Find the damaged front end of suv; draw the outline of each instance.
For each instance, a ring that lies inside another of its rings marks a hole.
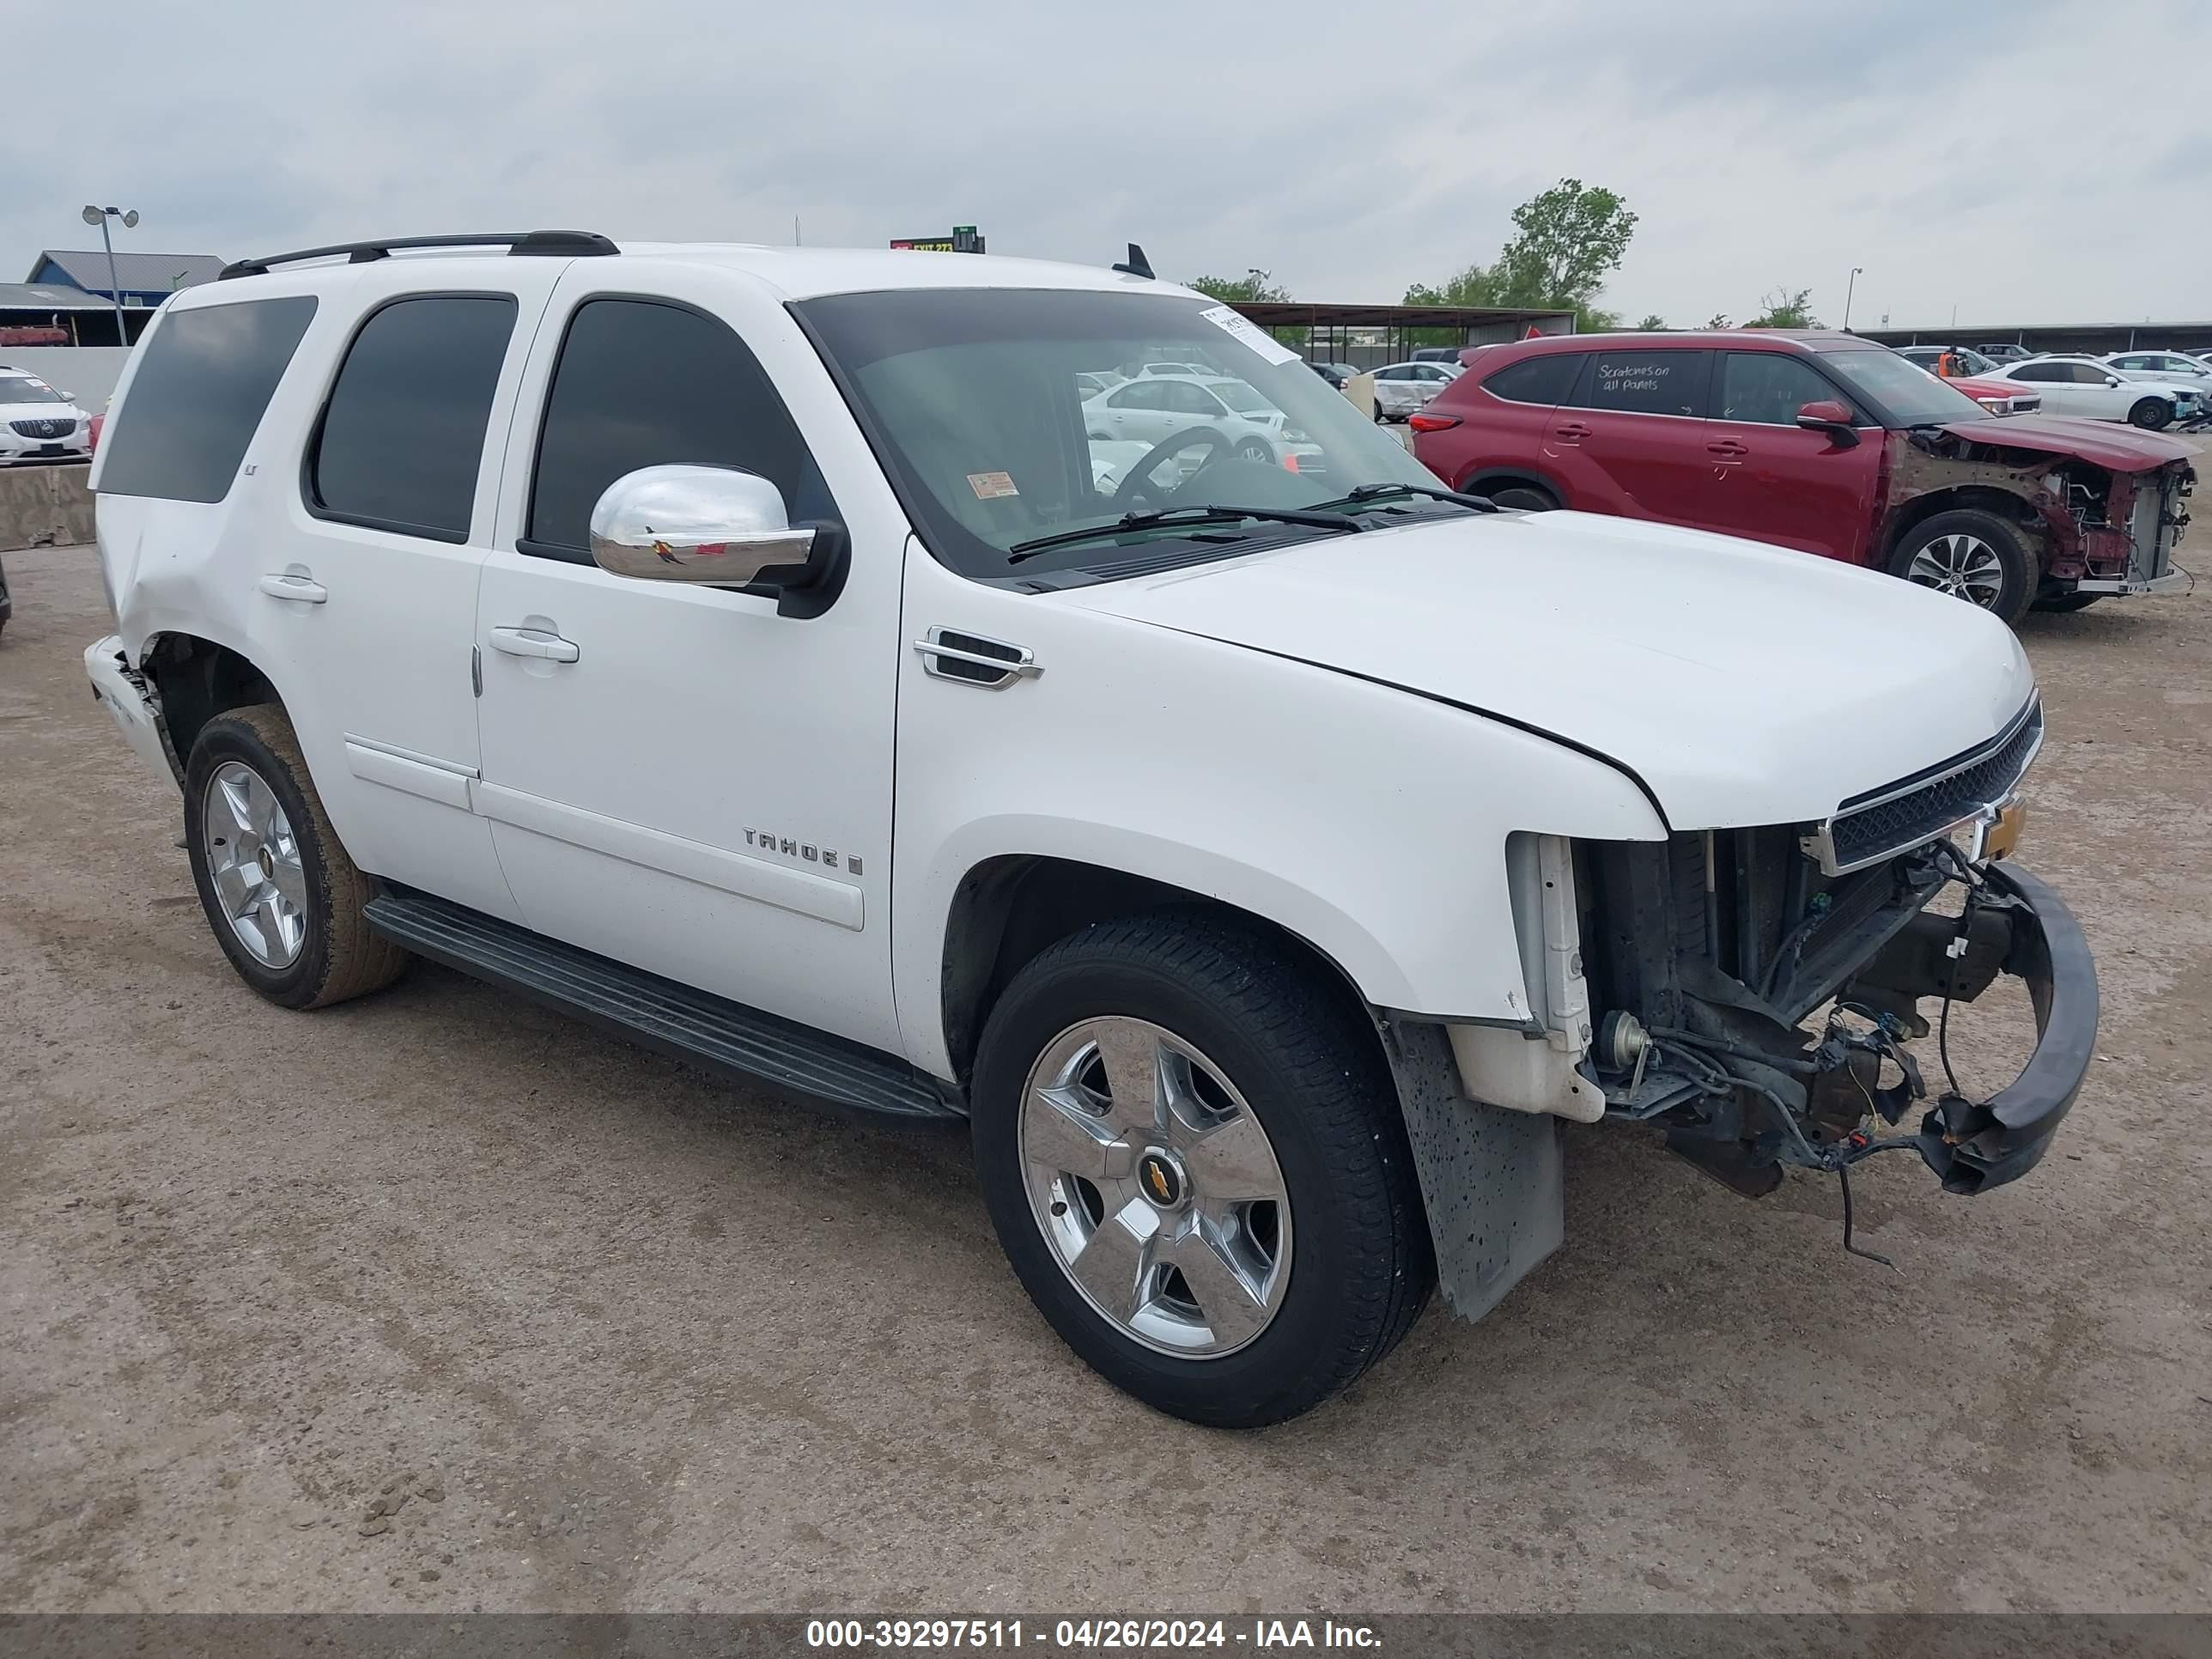
[[[1850,1248],[1848,1170],[1863,1158],[1895,1149],[1917,1151],[1951,1193],[1978,1194],[2017,1178],[2036,1164],[2078,1092],[2093,1051],[2099,1009],[2094,966],[2078,924],[2047,884],[2005,861],[2024,818],[2019,785],[2043,739],[2042,710],[2033,698],[1997,735],[1968,752],[1844,803],[1825,823],[1675,833],[1662,842],[1576,842],[1571,869],[1592,1039],[1587,1066],[1603,1091],[1606,1119],[1660,1127],[1669,1148],[1741,1194],[1771,1192],[1787,1164],[1844,1176],[1846,1246]],[[1908,1045],[1932,1029],[1922,1003],[1936,999],[1946,1038],[1953,1004],[1973,1001],[2002,973],[2026,981],[2040,1035],[2016,1082],[1987,1100],[1971,1099],[1953,1080],[1934,1091]],[[1962,902],[1934,908],[1948,890]]]
[[[2185,587],[2191,578],[2174,561],[2187,526],[2197,474],[2183,446],[2163,435],[2033,416],[1919,428],[1893,435],[1883,546],[1897,546],[1913,526],[1937,512],[1964,507],[1989,510],[2009,521],[2029,548],[2039,575],[2035,597],[2046,606],[2070,610],[2100,597],[2166,593]]]

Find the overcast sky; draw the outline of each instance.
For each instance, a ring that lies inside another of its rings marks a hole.
[[[13,130],[43,142],[12,149],[0,189],[0,280],[21,280],[40,247],[98,246],[77,213],[88,200],[141,210],[124,247],[240,256],[363,235],[558,226],[635,238],[771,241],[862,245],[975,222],[994,251],[1107,264],[1134,239],[1164,276],[1265,267],[1297,298],[1382,301],[1496,253],[1516,204],[1569,174],[1623,193],[1642,222],[1605,302],[1632,321],[1652,311],[1680,325],[1752,314],[1769,289],[1808,287],[1823,320],[1841,322],[1847,270],[1861,265],[1851,320],[1897,324],[2181,320],[2212,317],[2212,6],[2203,0],[2023,0],[1939,6],[1924,0],[1690,0],[1376,6],[1279,0],[1265,6],[721,0],[451,0],[441,5],[103,0],[56,25],[68,70],[47,82],[29,52],[11,64]]]

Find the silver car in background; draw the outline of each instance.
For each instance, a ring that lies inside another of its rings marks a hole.
[[[67,396],[33,374],[0,365],[0,465],[33,461],[82,461],[89,458],[92,447],[89,416]]]
[[[1233,453],[1271,463],[1279,461],[1283,442],[1304,439],[1304,433],[1286,430],[1284,413],[1246,382],[1228,376],[1155,374],[1149,372],[1083,401],[1085,428],[1092,441],[1140,441],[1151,446],[1200,428],[1218,433]]]
[[[1457,363],[1413,361],[1388,366],[1374,371],[1375,417],[1380,423],[1404,420],[1422,409],[1464,371]]]
[[[2115,368],[2130,375],[2146,374],[2166,380],[2186,384],[2193,381],[2212,384],[2212,363],[2195,355],[2176,351],[2130,351],[2107,355],[2103,360]]]

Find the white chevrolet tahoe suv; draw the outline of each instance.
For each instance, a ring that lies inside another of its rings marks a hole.
[[[1016,1273],[1049,1323],[1103,1376],[1164,1411],[1224,1426],[1281,1420],[1339,1391],[1404,1335],[1434,1285],[1477,1318],[1561,1241],[1560,1121],[1632,1124],[1745,1194],[1909,1149],[1956,1193],[1995,1187],[2034,1165],[2075,1096],[2094,1043],[2096,979],[2078,927],[2048,887],[2006,860],[2043,720],[2028,664],[2001,623],[1906,583],[1741,542],[1611,517],[1506,512],[1449,491],[1275,341],[1204,296],[1153,280],[1139,252],[1110,272],[973,255],[614,244],[592,233],[544,232],[368,243],[246,262],[167,301],[128,365],[92,477],[114,633],[86,653],[93,687],[136,750],[180,787],[189,860],[217,944],[254,991],[302,1010],[376,990],[426,956],[705,1066],[890,1117],[967,1121],[986,1203]],[[1088,453],[1084,381],[1164,358],[1256,388],[1326,461],[1259,459],[1201,422],[1111,468]],[[2004,972],[2028,982],[2039,1036],[2016,1081],[1988,1099],[1923,1082],[1907,1043]]]

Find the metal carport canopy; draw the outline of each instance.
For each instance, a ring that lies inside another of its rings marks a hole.
[[[1464,345],[1518,338],[1532,326],[1544,335],[1573,333],[1576,314],[1568,309],[1382,304],[1351,304],[1290,301],[1231,302],[1235,310],[1256,325],[1270,330],[1298,327],[1333,336],[1348,329],[1377,329],[1389,334],[1400,356],[1410,349],[1414,331],[1457,330]]]

